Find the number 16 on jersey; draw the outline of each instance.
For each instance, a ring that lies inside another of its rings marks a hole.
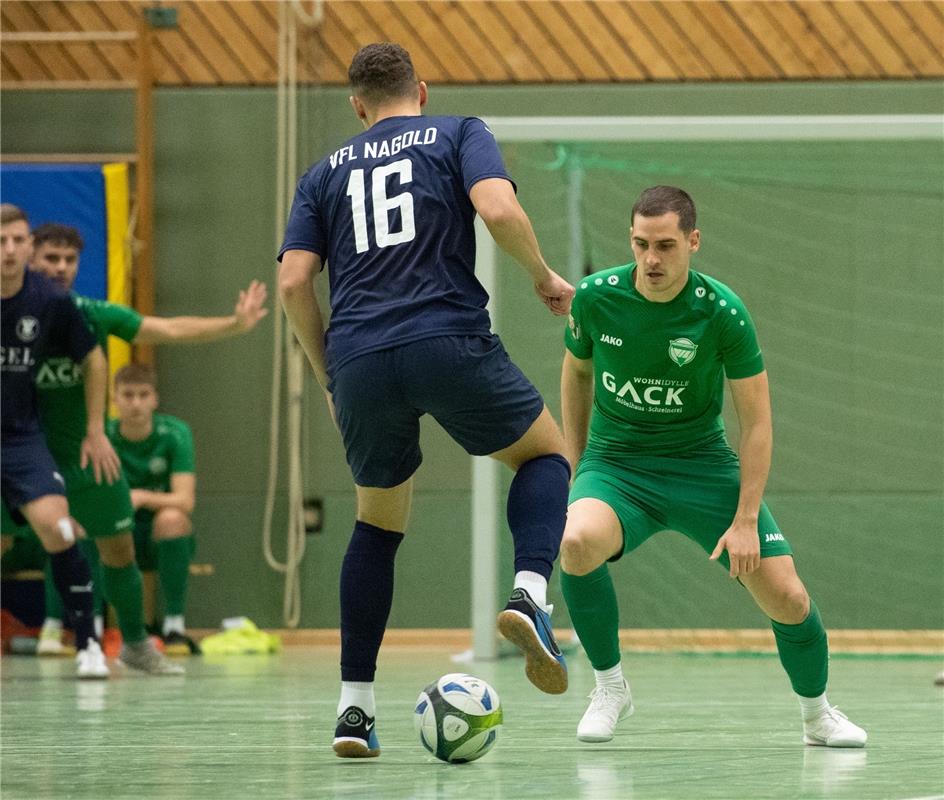
[[[376,245],[381,248],[411,241],[415,238],[414,206],[412,193],[405,191],[391,197],[387,196],[387,176],[397,174],[401,185],[412,182],[412,162],[408,159],[402,159],[391,164],[375,167],[371,174],[371,197]],[[370,247],[367,222],[366,203],[365,169],[353,169],[350,174],[346,193],[351,199],[354,233],[357,253],[365,253]],[[398,209],[400,213],[401,229],[392,233],[389,229],[389,213]]]

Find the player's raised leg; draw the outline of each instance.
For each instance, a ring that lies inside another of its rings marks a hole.
[[[796,572],[792,556],[782,555],[762,559],[760,567],[754,572],[739,579],[752,594],[758,605],[771,620],[780,659],[799,701],[803,722],[805,744],[832,747],[864,747],[868,734],[834,707],[829,705],[826,695],[828,671],[828,639],[819,612]]]
[[[550,617],[553,607],[547,604],[547,586],[559,549],[567,512],[566,503],[571,468],[563,455],[563,437],[546,406],[524,435],[512,445],[494,453],[493,457],[515,471],[507,502],[507,517],[514,543],[514,587],[508,603],[498,617],[498,627],[502,635],[522,651],[526,660],[526,675],[535,686],[548,693],[558,694],[567,690],[568,681],[566,662],[553,634]]]
[[[604,742],[612,739],[618,722],[633,713],[634,708],[628,683],[622,672],[619,639],[619,611],[614,587],[606,561],[623,549],[622,525],[612,507],[601,500],[588,497],[575,500],[568,509],[567,524],[561,546],[561,588],[575,630],[594,670],[595,687],[590,696],[590,704],[578,725],[578,740],[590,742]]]

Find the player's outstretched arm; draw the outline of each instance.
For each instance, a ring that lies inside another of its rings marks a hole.
[[[108,376],[108,367],[106,358],[100,346],[96,346],[86,356],[81,365],[84,382],[84,391],[87,414],[87,431],[80,448],[80,465],[83,469],[91,463],[96,482],[101,483],[103,477],[110,485],[119,477],[121,468],[120,460],[105,433],[104,423],[105,419]]]
[[[571,465],[572,473],[576,471],[577,464],[586,447],[594,392],[592,359],[579,359],[568,350],[565,354],[562,368],[561,383],[561,397],[563,430],[565,441],[565,454]]]
[[[324,391],[331,408],[331,398],[327,389],[328,377],[326,368],[323,319],[314,289],[313,280],[321,270],[321,259],[317,254],[302,250],[288,250],[283,255],[278,274],[279,295],[291,328],[307,356],[316,378]]]
[[[487,178],[474,183],[469,194],[472,203],[498,245],[526,270],[534,283],[535,290],[542,302],[556,315],[568,314],[575,290],[569,283],[548,267],[542,255],[529,218],[517,201],[512,184],[504,178]]]
[[[726,549],[731,563],[729,574],[733,578],[751,573],[760,566],[760,549],[757,525],[759,510],[770,467],[772,452],[772,421],[767,374],[765,370],[758,375],[729,381],[740,430],[739,454],[740,466],[740,490],[738,508],[730,526],[720,539],[710,558],[714,560]]]
[[[133,344],[153,344],[210,342],[250,332],[268,312],[265,304],[267,297],[267,285],[254,279],[247,289],[240,291],[233,314],[226,316],[184,316],[168,317],[144,316]]]

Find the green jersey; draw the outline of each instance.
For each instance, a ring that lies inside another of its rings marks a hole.
[[[124,472],[132,489],[143,489],[160,492],[171,492],[171,476],[176,473],[195,473],[194,445],[190,426],[181,419],[165,414],[154,414],[152,432],[146,439],[138,441],[129,440],[121,435],[119,421],[113,418],[108,420],[106,432],[121,461]]]
[[[649,301],[634,288],[633,263],[593,274],[579,283],[565,336],[566,347],[579,359],[593,359],[594,395],[587,454],[678,456],[704,449],[728,449],[721,415],[724,377],[739,379],[762,373],[764,366],[753,323],[741,300],[723,283],[691,269],[685,288],[667,304]]]
[[[82,372],[78,364],[66,355],[54,355],[45,359],[38,367],[36,381],[40,415],[50,451],[60,466],[79,462],[81,441],[85,438],[87,419]],[[130,343],[136,337],[143,317],[136,311],[128,307],[72,294],[74,299],[102,348],[106,351],[108,335],[114,335]]]

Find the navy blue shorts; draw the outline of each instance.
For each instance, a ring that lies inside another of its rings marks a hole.
[[[528,430],[545,406],[537,389],[511,361],[497,335],[454,335],[429,338],[366,354],[345,363],[333,377],[330,386],[348,461],[357,486],[388,488],[404,483],[416,470],[423,459],[419,444],[419,419],[429,413],[457,443],[472,455],[488,455],[512,445]]]
[[[0,490],[4,502],[16,522],[20,525],[25,521],[19,511],[20,506],[47,495],[66,495],[65,484],[56,464],[49,451],[42,432],[21,434],[3,433],[0,455]]]

